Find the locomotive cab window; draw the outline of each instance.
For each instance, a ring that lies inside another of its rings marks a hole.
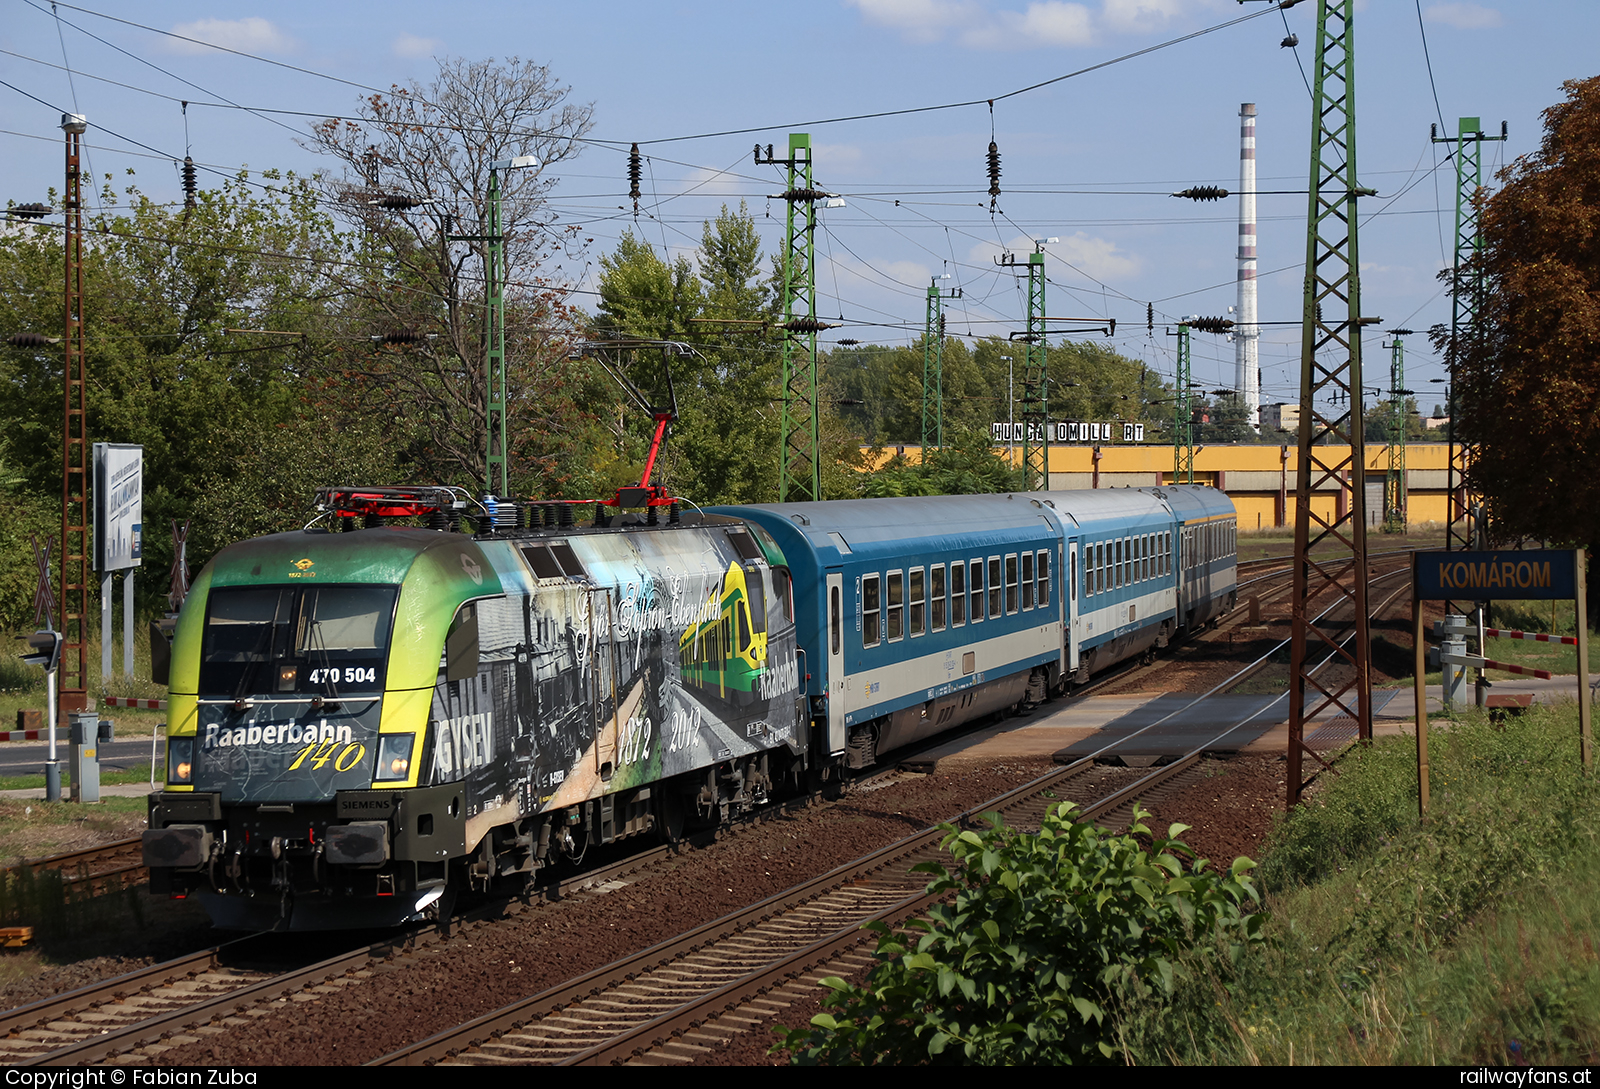
[[[280,693],[381,692],[397,593],[394,586],[322,586],[318,587],[216,588],[209,593],[201,656],[200,686],[203,693],[238,695]]]

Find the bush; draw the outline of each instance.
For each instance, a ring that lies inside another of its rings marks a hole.
[[[938,905],[909,928],[923,933],[914,943],[878,923],[877,966],[861,988],[832,977],[823,983],[832,990],[810,1028],[786,1030],[782,1043],[800,1064],[1013,1064],[1103,1062],[1112,1059],[1115,1010],[1125,1001],[1173,991],[1180,964],[1203,964],[1219,956],[1235,960],[1245,945],[1258,941],[1262,915],[1241,913],[1243,903],[1257,899],[1246,858],[1237,859],[1227,874],[1208,871],[1203,860],[1187,870],[1179,856],[1192,854],[1177,838],[1188,826],[1176,825],[1146,850],[1137,837],[1150,835],[1139,809],[1128,835],[1073,821],[1069,802],[1046,816],[1038,834],[1016,831],[991,818],[991,829],[981,834],[948,826],[943,845],[956,861],[954,873],[931,861],[916,868],[936,875],[930,893],[955,892],[954,904]]]

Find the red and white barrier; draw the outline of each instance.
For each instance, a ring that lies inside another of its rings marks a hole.
[[[105,696],[100,701],[109,706],[136,709],[147,709],[164,710],[168,708],[166,700],[147,699]]]
[[[1494,629],[1485,629],[1485,637],[1518,639],[1522,640],[1555,643],[1576,646],[1577,642],[1576,636],[1558,636],[1510,630]]]

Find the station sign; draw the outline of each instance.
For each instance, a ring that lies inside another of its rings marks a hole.
[[[1445,551],[1416,553],[1414,591],[1418,600],[1442,600],[1483,601],[1501,599],[1573,599],[1577,592],[1576,552],[1572,550],[1505,550],[1501,551]]]
[[[1048,441],[1054,443],[1144,442],[1146,427],[1145,423],[1112,422],[1060,421],[1048,424]],[[1036,423],[1006,422],[991,423],[991,441],[996,444],[1016,442],[1045,442],[1047,433],[1046,427]]]

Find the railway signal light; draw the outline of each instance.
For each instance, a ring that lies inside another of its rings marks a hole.
[[[52,630],[42,630],[24,637],[32,651],[20,656],[23,663],[41,667],[48,673],[54,673],[59,666],[63,641],[62,633]]]

